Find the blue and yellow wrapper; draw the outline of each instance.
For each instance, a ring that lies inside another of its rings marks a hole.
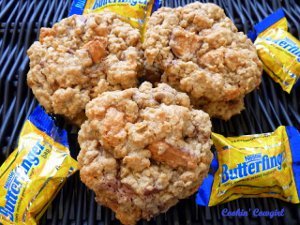
[[[131,24],[135,28],[139,29],[143,33],[144,28],[147,21],[152,11],[154,11],[161,6],[161,0],[74,0],[70,11],[68,16],[75,14],[80,14],[98,13],[106,9],[116,13],[116,14],[120,15],[123,20]]]
[[[212,206],[224,203],[240,198],[274,197],[292,203],[299,203],[300,177],[300,133],[296,128],[289,126],[281,126],[273,132],[261,134],[248,135],[236,137],[225,137],[219,134],[213,133],[212,138],[216,151],[211,166],[209,174],[200,187],[197,194],[196,199],[197,204],[204,206]]]
[[[271,77],[275,82],[279,83],[284,91],[290,93],[293,87],[296,83],[300,76],[300,41],[288,32],[288,23],[286,18],[282,9],[280,9],[275,12],[259,23],[254,27],[255,31],[251,33],[252,39],[255,39],[254,43],[256,47],[257,51],[259,57],[263,63],[264,69]],[[255,40],[256,35],[257,37]]]
[[[35,225],[49,205],[68,177],[78,170],[77,163],[70,155],[66,131],[58,128],[54,123],[51,117],[48,116],[39,105],[29,117],[26,121],[22,129],[18,142],[18,148],[9,156],[0,169],[0,223],[4,225]]]

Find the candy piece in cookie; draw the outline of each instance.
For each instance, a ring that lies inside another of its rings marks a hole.
[[[168,85],[163,83],[154,88],[146,81],[138,88],[133,88],[121,91],[105,92],[87,104],[86,110],[87,120],[81,127],[78,138],[81,149],[78,157],[81,180],[91,189],[95,192],[97,202],[110,208],[116,213],[116,217],[125,225],[131,225],[142,219],[149,219],[158,214],[166,211],[180,200],[186,198],[195,192],[208,172],[209,165],[212,159],[210,135],[211,131],[211,124],[208,114],[200,110],[192,109],[189,98],[186,94],[177,91]]]
[[[146,78],[151,81],[167,83],[179,91],[186,92],[190,97],[193,105],[202,109],[209,113],[210,116],[217,117],[227,120],[232,116],[239,113],[244,107],[243,97],[253,90],[260,84],[262,71],[262,64],[257,55],[255,47],[252,43],[243,33],[239,32],[230,19],[225,14],[223,9],[214,4],[196,2],[183,7],[173,8],[164,7],[153,13],[148,22],[143,45],[145,58]],[[219,106],[220,104],[225,107],[221,110]]]
[[[119,16],[111,12],[105,11],[98,14],[78,15],[74,15],[57,23],[51,28],[41,28],[39,41],[35,42],[28,50],[28,54],[30,61],[30,69],[27,77],[27,81],[35,96],[42,106],[50,113],[62,115],[71,122],[80,125],[86,118],[84,113],[85,105],[91,100],[103,92],[111,90],[120,90],[137,86],[138,82],[138,78],[142,73],[142,55],[139,30],[133,28],[128,24],[122,21]]]

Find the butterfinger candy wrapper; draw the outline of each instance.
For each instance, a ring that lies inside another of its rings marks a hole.
[[[216,153],[211,165],[209,174],[200,187],[197,194],[196,199],[197,204],[204,206],[212,206],[241,198],[271,197],[276,198],[292,203],[299,203],[300,177],[300,133],[296,128],[289,126],[287,127],[281,126],[271,133],[267,133],[224,138],[221,134],[212,133],[212,138],[216,149]]]
[[[18,147],[8,158],[0,168],[0,223],[5,224],[32,225],[36,224],[39,219],[45,211],[52,200],[58,192],[68,177],[74,173],[78,169],[77,162],[71,158],[69,150],[66,131],[56,127],[52,118],[48,116],[39,105],[29,117],[26,121],[22,129],[18,142]]]
[[[127,22],[131,24],[134,28],[138,28],[142,32],[145,26],[144,26],[152,11],[154,11],[161,6],[161,0],[74,0],[70,11],[69,16],[75,14],[80,14],[97,13],[107,9],[119,15]]]
[[[264,69],[272,78],[275,82],[279,83],[284,91],[290,93],[293,87],[296,83],[300,76],[300,41],[298,40],[288,32],[288,25],[287,20],[282,9],[280,9],[269,16],[254,27],[255,30],[254,39],[257,34],[258,36],[254,43],[256,47],[259,56],[264,65]]]

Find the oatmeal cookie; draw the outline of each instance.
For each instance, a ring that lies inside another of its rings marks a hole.
[[[186,92],[191,98],[193,104],[207,111],[212,116],[228,119],[233,115],[240,112],[244,106],[243,99],[245,95],[253,90],[260,84],[262,71],[262,64],[257,55],[256,50],[252,43],[243,33],[239,32],[230,19],[225,15],[223,10],[215,4],[197,2],[178,8],[162,8],[153,13],[148,23],[145,36],[145,40],[143,45],[145,58],[145,66],[152,81],[162,74],[160,80],[169,84],[178,90]],[[221,111],[215,107],[220,103],[225,108]]]
[[[193,194],[201,184],[208,171],[212,159],[210,135],[211,131],[211,123],[208,114],[200,110],[191,109],[189,97],[185,94],[178,92],[166,84],[160,84],[155,88],[147,81],[138,88],[133,88],[122,91],[105,92],[87,104],[86,109],[88,120],[82,124],[78,139],[81,149],[78,158],[81,180],[96,193],[96,201],[110,208],[116,212],[116,217],[125,225],[135,224],[139,219],[149,219],[155,215],[166,211],[180,200]]]
[[[125,89],[137,86],[138,78],[141,73],[143,53],[141,49],[140,34],[138,30],[133,28],[128,24],[122,21],[117,14],[107,11],[97,14],[75,15],[65,19],[57,23],[51,28],[41,28],[39,41],[34,43],[28,50],[28,55],[30,59],[30,70],[27,77],[28,86],[32,88],[34,94],[40,103],[48,112],[63,115],[69,120],[77,124],[81,124],[85,118],[84,110],[87,103],[92,99],[96,97],[104,91]]]

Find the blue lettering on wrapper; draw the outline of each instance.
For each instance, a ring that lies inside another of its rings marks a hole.
[[[131,6],[135,6],[137,4],[137,0],[131,0],[130,2]]]
[[[4,215],[4,216],[9,218],[12,221],[14,221],[14,216],[15,206],[17,202],[18,198],[18,194],[20,193],[21,186],[21,182],[19,181],[17,176],[15,176],[14,179],[11,184],[5,197],[6,201],[5,207],[0,207],[0,214]]]
[[[33,167],[38,165],[39,161],[38,156],[42,153],[45,148],[45,147],[40,144],[42,143],[37,142],[33,147],[29,153],[25,157],[20,166],[20,168],[17,168],[11,171],[11,174],[9,174],[9,177],[12,177],[10,182],[9,185],[6,185],[5,188],[7,191],[5,198],[6,202],[5,201],[5,206],[0,206],[0,216],[2,215],[8,219],[13,222],[15,221],[14,215],[15,209],[24,180],[24,173],[26,176],[30,172]]]
[[[230,180],[234,180],[238,179],[259,173],[260,171],[264,171],[269,170],[275,168],[277,168],[277,170],[281,170],[282,168],[283,157],[283,153],[279,153],[278,155],[270,157],[267,155],[251,156],[245,156],[245,161],[241,163],[237,164],[237,166],[231,169],[229,169],[227,164],[223,164],[222,167],[222,176],[221,183],[225,183],[229,181]]]
[[[255,174],[255,164],[251,163],[249,166],[249,175],[251,175]]]
[[[98,8],[100,8],[107,5],[118,3],[127,3],[131,5],[132,6],[134,6],[139,3],[139,4],[144,5],[148,4],[147,3],[147,0],[99,0],[95,1],[93,6],[92,7],[93,11],[94,10]]]
[[[222,172],[223,170],[222,175],[222,183],[226,183],[229,179],[228,170],[228,166],[225,164],[223,164],[222,167]]]
[[[300,49],[297,45],[296,43],[295,43],[291,40],[287,38],[283,39],[276,40],[269,37],[265,39],[271,42],[286,50],[292,54],[297,57],[297,61],[300,62]]]

